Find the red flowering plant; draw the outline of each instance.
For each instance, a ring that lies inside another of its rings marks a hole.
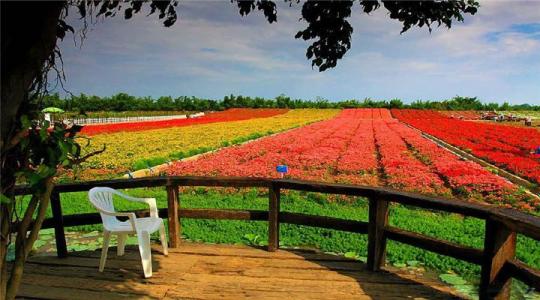
[[[496,204],[503,205],[509,204],[514,207],[521,208],[527,210],[540,209],[540,203],[538,199],[527,194],[503,178],[495,175],[476,163],[469,161],[464,161],[457,156],[421,136],[416,130],[400,124],[395,124],[389,127],[395,132],[400,135],[403,140],[420,155],[424,156],[425,162],[437,174],[450,186],[455,196],[467,200],[480,200]]]
[[[343,111],[333,119],[313,124],[243,145],[224,149],[218,152],[206,155],[196,160],[175,163],[166,171],[172,175],[241,176],[280,177],[275,169],[277,165],[287,165],[289,170],[286,177],[300,179],[374,186],[384,185],[402,190],[440,196],[459,198],[465,200],[478,200],[527,209],[537,207],[538,203],[531,197],[523,193],[514,185],[486,170],[476,163],[463,160],[426,139],[419,132],[392,118],[389,111],[385,109],[352,109]]]
[[[123,131],[139,131],[171,127],[179,127],[219,122],[225,122],[245,120],[249,119],[270,117],[286,113],[288,109],[253,109],[235,108],[220,112],[209,113],[201,117],[195,118],[176,119],[168,120],[150,121],[130,122],[92,125],[88,125],[83,128],[82,133],[89,135],[93,135],[107,133],[111,133]]]
[[[540,132],[532,128],[520,128],[452,119],[434,111],[400,110],[392,110],[393,116],[423,131],[488,161],[498,166],[540,185],[540,158],[531,152],[531,148],[540,146]]]

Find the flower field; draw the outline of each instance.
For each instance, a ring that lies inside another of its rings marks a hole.
[[[470,120],[480,120],[481,118],[481,112],[477,111],[439,111],[439,113],[451,118],[461,119]]]
[[[210,113],[201,117],[184,119],[165,120],[138,122],[129,122],[110,124],[88,125],[84,127],[81,133],[89,136],[106,133],[133,131],[140,131],[171,127],[178,127],[211,123],[235,121],[270,117],[286,113],[288,109],[247,109],[237,108],[219,112]]]
[[[530,152],[540,145],[540,131],[530,128],[519,128],[458,120],[449,118],[434,111],[392,110],[392,114],[397,118],[423,131],[471,153],[492,163],[540,185],[540,157]]]
[[[83,164],[83,169],[81,173],[81,179],[118,175],[120,173],[177,159],[258,137],[330,118],[337,114],[339,110],[328,110],[301,109],[291,111],[271,117],[237,121],[220,122],[216,123],[148,130],[133,132],[122,132],[99,134],[92,137],[88,151],[97,150],[106,145],[106,151]],[[236,111],[243,114],[242,110]]]
[[[205,155],[197,160],[174,163],[167,172],[172,175],[247,176],[278,177],[275,169],[276,165],[285,164],[289,167],[288,177],[312,180],[392,187],[401,190],[458,198],[468,200],[477,200],[529,210],[540,208],[540,204],[535,198],[523,193],[514,185],[484,169],[478,164],[462,160],[421,136],[419,132],[392,118],[389,109],[350,109],[342,111],[336,118],[303,127],[241,146],[227,148],[215,153]]]

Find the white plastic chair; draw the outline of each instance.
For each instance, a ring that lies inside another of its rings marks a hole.
[[[152,277],[151,247],[150,244],[150,235],[159,230],[164,255],[168,256],[167,238],[165,232],[164,223],[162,219],[158,217],[158,211],[155,198],[137,198],[129,196],[107,187],[94,187],[89,192],[89,200],[100,213],[104,227],[103,234],[103,245],[99,268],[100,273],[104,268],[107,256],[110,237],[111,234],[118,234],[117,256],[123,256],[127,234],[136,234],[145,278]],[[131,212],[115,212],[113,200],[113,194],[130,201],[147,203],[150,208],[150,217],[137,218],[135,214]],[[121,216],[130,218],[125,221],[121,221],[116,218]]]

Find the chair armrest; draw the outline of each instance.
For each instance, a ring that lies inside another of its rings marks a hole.
[[[100,213],[111,216],[120,217],[128,217],[130,223],[133,229],[133,231],[136,231],[136,227],[135,223],[136,217],[135,213],[131,212],[113,212],[102,210],[100,210]]]
[[[149,205],[150,212],[150,216],[156,218],[158,218],[158,210],[156,200],[155,198],[140,198],[142,203],[143,201]]]
[[[150,213],[150,217],[153,217],[158,218],[158,210],[156,200],[155,198],[131,198],[133,199],[128,199],[137,202],[141,202],[146,203],[149,205]]]
[[[150,216],[153,217],[158,218],[158,211],[157,207],[156,200],[155,198],[139,198],[130,196],[116,191],[117,194],[122,197],[128,200],[135,202],[141,202],[146,203],[149,205],[150,211]]]

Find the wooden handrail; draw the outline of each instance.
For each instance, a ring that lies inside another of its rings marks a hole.
[[[388,198],[392,202],[424,208],[450,212],[484,219],[488,217],[493,207],[486,205],[442,198],[438,198],[400,191],[388,188],[363,186],[344,184],[316,182],[311,181],[289,180],[280,179],[275,181],[282,189],[286,189],[324,193],[331,194],[337,194],[353,196],[357,196],[369,198],[380,198],[378,199]]]
[[[455,243],[437,239],[412,232],[388,226],[384,230],[386,237],[392,240],[396,241],[417,247],[433,252],[476,264],[481,264],[483,252],[482,250],[470,247],[466,247]]]
[[[168,208],[159,209],[159,216],[168,218],[171,247],[177,247],[180,243],[181,227],[180,218],[230,219],[235,220],[268,221],[269,240],[268,251],[276,251],[279,247],[279,229],[281,223],[320,227],[363,234],[368,233],[368,269],[377,270],[384,264],[387,239],[405,243],[416,247],[476,264],[481,265],[480,299],[509,299],[509,283],[512,278],[518,278],[536,289],[540,288],[540,272],[515,259],[515,249],[516,237],[518,233],[540,241],[540,218],[515,210],[449,199],[432,197],[399,191],[387,188],[284,179],[233,177],[164,176],[126,179],[105,180],[58,184],[54,187],[51,201],[53,217],[45,219],[42,228],[55,228],[55,234],[58,257],[64,257],[68,254],[65,238],[64,227],[102,223],[99,213],[91,213],[62,216],[61,193],[87,191],[93,187],[104,186],[119,189],[149,187],[167,187]],[[487,223],[483,249],[472,248],[397,228],[388,225],[388,211],[390,202],[439,211],[449,212],[482,219]],[[369,201],[369,222],[358,221],[288,212],[282,212],[280,208],[280,196],[282,190],[291,190],[366,197]],[[181,208],[179,187],[187,186],[224,187],[244,188],[248,187],[265,188],[269,190],[269,211],[251,210],[208,209]],[[15,195],[31,194],[31,190],[26,186],[16,186]],[[136,211],[137,216],[148,216],[148,211]]]

